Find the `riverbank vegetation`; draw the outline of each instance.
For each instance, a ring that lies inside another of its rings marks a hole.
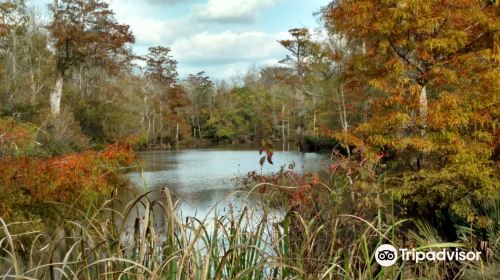
[[[208,279],[456,279],[495,279],[500,270],[500,117],[500,4],[496,1],[334,1],[318,9],[319,31],[302,28],[289,29],[289,39],[278,41],[289,53],[278,66],[254,67],[233,82],[214,81],[203,72],[179,78],[176,61],[168,46],[151,46],[147,55],[136,55],[130,50],[135,38],[126,23],[118,23],[105,1],[60,0],[49,6],[50,22],[42,22],[23,0],[9,0],[0,2],[0,274],[27,279],[81,278]],[[260,164],[272,164],[273,150],[268,143],[279,140],[281,150],[295,143],[301,151],[327,149],[333,156],[322,174],[296,174],[293,164],[270,176],[251,172],[245,180],[248,190],[262,195],[263,205],[249,207],[241,212],[215,213],[213,218],[180,217],[167,189],[159,190],[165,199],[152,201],[146,194],[127,204],[121,212],[110,206],[117,201],[116,192],[128,186],[120,173],[136,162],[133,149],[160,149],[209,141],[222,143],[261,142],[265,155]],[[384,242],[398,247],[432,251],[442,247],[482,252],[480,262],[428,262],[417,264],[401,261],[387,269],[376,264],[373,251]],[[137,206],[146,210],[126,239],[125,222]],[[161,234],[155,232],[154,215],[165,221]],[[269,211],[279,207],[285,215],[273,220]]]

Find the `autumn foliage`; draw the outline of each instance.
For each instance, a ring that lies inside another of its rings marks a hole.
[[[390,152],[392,159],[389,164],[398,180],[393,181],[390,186],[398,198],[418,215],[450,214],[456,215],[483,226],[490,222],[478,210],[480,206],[498,199],[500,185],[498,160],[494,155],[498,145],[498,121],[500,117],[500,68],[499,45],[500,9],[496,1],[379,1],[373,0],[351,1],[333,1],[324,11],[324,18],[332,33],[344,40],[350,52],[340,52],[334,57],[344,66],[343,77],[346,90],[353,94],[362,95],[370,107],[367,120],[350,131],[351,137],[365,153],[375,160],[380,152]]]
[[[0,159],[4,157],[13,156],[24,153],[33,145],[34,140],[34,136],[32,132],[32,128],[25,124],[24,125],[10,119],[4,119],[0,118]]]
[[[109,4],[102,1],[86,1],[62,0],[58,6],[53,6],[54,15],[54,19],[50,26],[50,30],[56,40],[55,45],[58,52],[58,71],[64,72],[77,65],[90,62],[113,72],[118,72],[121,65],[119,60],[126,60],[130,58],[129,50],[124,45],[128,43],[133,43],[135,39],[128,26],[116,22],[113,11],[109,8]]]
[[[0,161],[0,185],[3,194],[0,200],[0,215],[5,218],[15,209],[27,203],[33,205],[39,202],[53,201],[80,205],[111,191],[124,182],[118,174],[119,169],[134,162],[135,156],[129,141],[113,144],[100,151],[89,151],[56,157],[39,159],[28,157],[15,158],[11,156]]]

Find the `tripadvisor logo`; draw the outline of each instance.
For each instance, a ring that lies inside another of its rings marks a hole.
[[[389,244],[383,244],[376,249],[375,254],[375,258],[378,264],[385,267],[391,266],[395,264],[397,260],[398,254],[398,253],[395,247]]]
[[[410,249],[401,248],[398,250],[393,246],[389,244],[383,244],[376,249],[375,254],[375,258],[377,263],[382,266],[385,267],[391,266],[395,264],[398,258],[398,253],[403,261],[413,261],[417,263],[424,261],[479,261],[480,259],[481,252],[465,251],[461,251],[456,248],[453,250],[443,249],[439,251],[431,251],[425,252],[414,249],[408,250]]]

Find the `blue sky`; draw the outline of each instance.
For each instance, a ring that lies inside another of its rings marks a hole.
[[[174,58],[178,60],[178,71],[182,77],[204,70],[211,77],[215,79],[228,79],[236,75],[244,74],[251,66],[272,65],[285,56],[286,52],[276,41],[287,37],[287,30],[296,27],[316,28],[317,24],[313,14],[330,1],[326,0],[109,0],[119,22],[130,25],[136,37],[136,43],[133,50],[138,54],[145,54],[148,47],[160,45],[170,47]],[[49,0],[32,0],[39,3],[52,2]]]

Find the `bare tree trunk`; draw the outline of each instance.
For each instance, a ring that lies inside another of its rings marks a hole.
[[[419,101],[420,105],[419,109],[421,118],[426,122],[427,121],[428,109],[428,101],[427,97],[426,86],[424,85],[421,90],[420,97]]]
[[[368,112],[369,106],[368,101],[366,98],[363,102],[363,122],[365,122],[366,123],[368,119]]]
[[[290,134],[290,118],[288,118],[287,123],[287,138],[286,136],[287,142],[287,150],[291,149],[290,148],[289,144]]]
[[[176,123],[176,146],[178,146],[179,138],[179,123]]]
[[[160,99],[159,102],[159,139],[160,145],[163,145],[163,120],[162,103]],[[168,129],[170,132],[170,125]]]
[[[36,87],[35,76],[33,71],[33,67],[30,67],[30,88],[31,92],[30,99],[31,104],[34,104],[36,99],[37,92]]]
[[[366,123],[368,120],[368,110],[369,108],[368,97],[365,97],[364,101],[363,102],[363,121]],[[366,55],[366,41],[363,41],[362,49],[363,53],[363,55]],[[365,91],[367,91],[367,89],[365,86]],[[369,96],[368,94],[367,96]]]
[[[343,85],[341,82],[339,91],[340,93],[340,102],[338,102],[339,111],[341,124],[342,124],[342,128],[345,135],[347,136],[348,130],[348,125],[346,111],[345,99],[343,89]],[[348,145],[345,146],[347,152],[347,156],[350,157],[350,149]]]
[[[339,116],[342,129],[344,133],[347,133],[347,129],[348,127],[345,104],[345,100],[343,92],[343,86],[341,83],[339,90],[340,94],[337,94],[337,98],[340,99],[337,103],[339,111]]]
[[[58,115],[60,112],[61,101],[62,97],[63,85],[64,81],[63,74],[59,73],[53,90],[50,95],[50,101],[51,113],[54,115]]]
[[[426,85],[424,84],[421,89],[421,91],[419,101],[419,114],[423,121],[422,127],[420,132],[421,136],[425,136],[426,132],[427,123],[428,111],[428,101],[426,89]],[[423,154],[419,156],[418,156],[416,160],[417,168],[420,169],[424,164],[424,162],[425,158]]]
[[[348,125],[346,112],[346,108],[344,95],[343,90],[343,85],[341,85],[340,91],[341,95],[342,105],[342,111],[344,123],[343,124],[344,132],[347,133]]]
[[[199,118],[197,115],[197,120],[198,132],[198,136],[200,140],[202,139],[202,135],[200,121],[199,123]]]
[[[313,96],[313,135],[316,136],[317,136],[316,131],[316,98],[317,97]]]
[[[64,71],[58,68],[57,66],[57,77],[54,89],[50,94],[49,98],[50,100],[51,113],[54,115],[59,115],[60,111],[62,95],[63,93],[64,75]],[[59,2],[58,0],[54,0],[54,16],[57,21],[58,16],[59,18],[58,12]]]
[[[427,97],[426,86],[424,85],[421,90],[419,101],[419,109],[420,117],[422,118],[423,122],[423,126],[421,130],[421,134],[422,136],[425,135],[426,131],[427,122],[428,110],[428,101]]]
[[[153,143],[154,145],[158,144],[157,139],[157,131],[155,126],[156,124],[156,113],[154,109],[153,108],[152,123],[152,129],[153,139]]]
[[[285,132],[285,104],[284,106],[282,101],[282,105],[281,118],[282,119],[281,124],[282,142],[282,149],[284,152],[285,148],[286,139]]]
[[[143,116],[142,121],[143,119],[143,126],[146,126],[145,120],[146,121],[147,119],[147,128],[148,142],[148,146],[150,145],[151,139],[151,122],[149,112],[149,108],[147,96],[148,95],[144,94],[144,109]]]
[[[15,32],[14,31],[13,37],[13,41],[12,56],[12,77],[16,77],[17,75],[17,36]]]
[[[272,118],[272,124],[274,128],[278,128],[279,130],[279,124],[277,119],[276,108],[276,95],[273,90],[272,92],[271,90],[272,98],[272,112],[271,110]],[[273,133],[273,137],[274,135],[274,131],[273,131],[272,135]]]

